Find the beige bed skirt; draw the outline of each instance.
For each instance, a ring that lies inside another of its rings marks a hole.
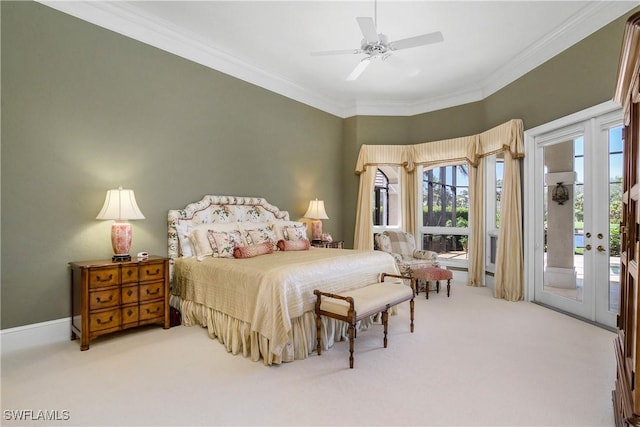
[[[250,357],[252,361],[258,361],[262,358],[265,365],[279,364],[296,360],[306,359],[317,348],[315,312],[311,311],[305,312],[302,316],[291,319],[292,327],[288,334],[290,340],[279,355],[271,352],[269,339],[251,329],[251,324],[237,319],[201,304],[192,301],[184,300],[175,295],[171,295],[170,305],[181,312],[183,326],[190,326],[199,325],[207,328],[209,337],[213,339],[217,338],[225,347],[227,351],[235,355],[241,354],[245,357]],[[343,321],[322,317],[323,329],[322,345],[324,351],[333,346],[334,342],[348,339],[347,324]],[[357,326],[358,330],[366,329],[374,322],[372,317],[360,322]]]

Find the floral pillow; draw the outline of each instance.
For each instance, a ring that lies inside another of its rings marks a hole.
[[[247,233],[248,236],[247,243],[255,245],[267,242],[274,246],[277,242],[276,235],[272,227],[266,227],[264,228],[259,228],[252,230],[248,230]]]
[[[251,245],[247,246],[238,246],[234,248],[233,255],[236,258],[249,258],[261,255],[273,253],[273,245],[269,242],[264,242],[260,244]]]
[[[277,240],[281,240],[285,239],[284,230],[285,227],[292,226],[306,227],[305,223],[298,221],[292,221],[278,220],[270,223],[272,225],[276,235]]]
[[[300,226],[285,226],[283,233],[286,240],[308,240],[307,238],[306,225],[302,225]]]
[[[213,249],[213,256],[223,258],[232,258],[234,253],[235,246],[242,246],[243,244],[240,231],[220,232],[209,230],[208,233],[208,239]]]

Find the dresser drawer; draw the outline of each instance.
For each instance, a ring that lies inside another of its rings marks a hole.
[[[110,290],[98,291],[90,292],[89,301],[89,309],[92,310],[114,307],[120,304],[120,288],[108,289]]]
[[[120,262],[109,259],[70,262],[71,282],[71,339],[80,338],[80,350],[88,350],[91,341],[101,336],[126,329],[132,329],[142,325],[159,324],[166,329],[170,328],[168,301],[169,295],[168,270],[168,258],[150,255],[148,258]]]
[[[140,292],[139,298],[141,302],[160,298],[164,298],[164,288],[165,282],[152,282],[154,283],[142,284],[139,286]]]
[[[137,324],[139,316],[139,307],[136,305],[128,307],[123,307],[121,315],[122,315],[122,323],[125,328],[129,324]]]
[[[119,277],[119,266],[113,266],[105,268],[89,268],[89,287],[91,288],[106,287],[110,286],[119,285],[120,282]]]
[[[95,313],[91,313],[89,321],[90,323],[89,327],[91,331],[104,330],[102,329],[120,328],[121,308]]]
[[[141,321],[155,318],[159,317],[164,316],[164,301],[159,301],[155,302],[141,304],[140,307],[139,320]]]
[[[139,275],[138,274],[138,265],[124,265],[122,268],[122,277],[121,284],[137,283]]]
[[[139,266],[139,279],[141,282],[155,280],[164,280],[164,263],[154,263],[152,264],[143,264]]]
[[[133,286],[124,286],[122,289],[121,296],[122,304],[124,305],[138,302],[139,299],[138,294],[138,286],[137,285]]]

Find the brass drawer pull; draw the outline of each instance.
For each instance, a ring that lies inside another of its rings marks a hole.
[[[106,279],[102,279],[100,276],[96,276],[96,280],[99,282],[103,281],[107,282],[112,280],[113,278],[113,274],[110,274]]]
[[[148,289],[146,289],[146,294],[149,295],[156,295],[160,293],[160,288],[155,288],[157,289],[153,292]]]
[[[160,269],[156,269],[155,272],[151,272],[148,268],[146,271],[146,274],[150,276],[160,274]]]
[[[147,314],[153,314],[158,313],[161,309],[162,308],[158,306],[154,311],[153,309],[153,311],[148,308],[146,310]]]
[[[114,315],[110,316],[108,320],[103,322],[102,319],[98,318],[96,321],[99,325],[106,324],[107,324],[113,321],[113,316]]]
[[[113,294],[111,294],[107,300],[102,301],[101,298],[102,297],[96,297],[96,302],[99,303],[107,303],[113,301]]]

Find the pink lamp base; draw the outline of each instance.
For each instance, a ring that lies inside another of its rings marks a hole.
[[[112,247],[115,254],[112,258],[112,261],[130,261],[131,257],[129,253],[131,247],[132,237],[132,231],[130,223],[126,222],[115,222],[111,228],[111,235]]]
[[[322,222],[323,221],[315,219],[317,220],[312,220],[311,227],[312,225],[312,239],[314,242],[318,242],[322,240]]]

